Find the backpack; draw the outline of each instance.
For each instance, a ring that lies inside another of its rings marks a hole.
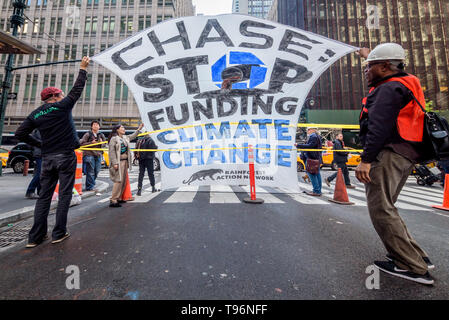
[[[424,134],[423,141],[425,148],[424,160],[443,160],[449,158],[449,127],[448,123],[446,119],[433,112],[426,112],[424,108],[414,95],[410,92],[411,96],[418,104],[422,110],[425,114],[424,127]]]
[[[89,134],[89,138],[88,140],[89,142],[93,140],[94,138],[95,140],[95,137],[93,133],[91,133],[93,132],[89,130],[88,132]],[[100,133],[96,134],[98,135],[96,136],[102,139],[102,141],[106,141],[107,140],[103,133],[98,132]]]
[[[142,143],[143,145],[144,138],[140,139],[139,139],[136,144],[136,148],[137,150],[141,149]],[[134,158],[138,160],[140,160],[140,153],[142,152],[136,151],[134,153]]]

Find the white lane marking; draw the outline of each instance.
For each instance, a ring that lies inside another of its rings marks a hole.
[[[295,201],[304,204],[316,204],[327,205],[331,204],[331,202],[322,200],[318,197],[309,196],[304,194],[289,194],[287,195]]]
[[[178,188],[178,190],[174,192],[175,193],[163,202],[165,203],[188,203],[193,202],[193,200],[199,188],[198,186],[194,187],[184,187]]]
[[[231,187],[222,185],[211,185],[210,188],[210,203],[241,203],[240,199],[238,198],[234,192]]]
[[[135,196],[135,201],[134,199],[133,203],[146,203],[148,202],[159,195],[160,195],[161,192],[149,193],[148,193],[144,191],[142,194],[142,196]],[[155,186],[156,189],[160,189],[161,185],[160,181],[159,183],[156,183]],[[149,189],[150,192],[151,192],[150,190],[152,189]],[[146,190],[145,188],[144,190]]]
[[[413,193],[425,195],[437,197],[441,197],[441,199],[444,195],[444,192],[439,190],[434,190],[428,189],[426,190],[418,189],[415,187],[409,187],[405,186],[403,189],[403,190],[413,192]]]
[[[348,193],[348,197],[349,201],[354,203],[355,206],[367,206],[366,201],[356,199],[349,197],[350,193],[349,192],[350,189],[347,189]],[[325,190],[329,192],[329,198],[332,199],[333,199],[334,190],[328,187],[323,185],[322,187],[322,191]],[[310,190],[311,184],[310,186],[307,184],[300,182],[299,183],[302,188],[307,188],[308,186]]]
[[[442,198],[437,196],[432,196],[424,195],[408,191],[406,191],[402,190],[400,194],[400,195],[409,196],[413,198],[418,199],[428,200],[439,203],[440,202],[442,202]]]
[[[267,191],[262,189],[262,187],[258,187],[260,188],[256,188],[256,198],[258,193],[257,189],[258,190],[262,190],[261,189],[266,192],[260,192],[262,195],[259,197],[264,200],[264,203],[285,203],[285,202],[269,193],[267,193]],[[242,186],[241,188],[250,195],[250,186]]]

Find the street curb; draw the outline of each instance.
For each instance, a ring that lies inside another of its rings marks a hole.
[[[0,215],[0,228],[12,223],[18,222],[33,216],[34,214],[34,210],[35,206],[33,205],[8,212]],[[109,188],[109,184],[105,182],[101,181],[97,181],[97,184],[102,184],[97,188],[99,193],[103,193]],[[82,200],[90,197],[95,196],[96,192],[94,191],[84,191],[81,196]],[[50,212],[57,207],[57,202],[52,201],[50,208]]]

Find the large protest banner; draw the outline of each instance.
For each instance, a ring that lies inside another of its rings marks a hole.
[[[255,148],[256,185],[287,188],[295,192],[299,190],[296,171],[296,150],[294,146],[297,122],[305,99],[313,85],[320,75],[336,61],[357,48],[305,31],[249,16],[231,14],[216,16],[196,16],[169,20],[142,31],[93,57],[94,61],[99,63],[119,76],[130,89],[138,106],[144,125],[158,145],[162,174],[162,188],[216,184],[221,185],[249,185],[248,168],[248,146]]]

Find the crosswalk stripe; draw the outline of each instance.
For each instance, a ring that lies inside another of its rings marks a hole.
[[[416,206],[406,202],[398,201],[397,201],[395,205],[399,208],[401,209],[414,210],[427,210],[425,211],[429,210],[422,207]],[[351,189],[348,189],[347,191],[349,195],[357,196],[360,197],[365,200],[365,205],[367,205],[366,202],[366,196],[365,192],[362,192]],[[406,201],[412,198],[409,197],[403,196],[401,198],[401,196],[397,199]],[[417,202],[410,201],[409,202],[415,203]],[[422,203],[417,203],[420,204]]]
[[[210,194],[210,203],[241,203],[240,199],[238,198],[230,186],[220,185],[211,185]]]
[[[263,195],[259,196],[264,200],[264,203],[285,203],[285,202],[271,194],[272,193],[267,193],[264,189]],[[242,189],[250,195],[250,186],[241,186]],[[257,188],[259,189],[263,188],[261,187]],[[256,197],[257,195],[257,190],[256,191]]]
[[[332,204],[328,201],[325,201],[317,197],[314,197],[303,194],[289,194],[287,195],[295,201],[304,204],[316,204],[327,205]]]
[[[357,198],[352,198],[354,197],[349,198],[348,196],[350,202],[352,202],[357,206],[367,206],[366,201],[362,201]],[[325,190],[329,192],[329,197],[332,198],[333,198],[333,196],[334,190],[328,187],[323,185],[321,189]],[[311,186],[301,182],[299,182],[300,186],[305,189],[309,188],[309,190]],[[357,195],[361,194],[360,192],[359,193],[355,193],[352,195]],[[349,190],[351,189],[347,189],[349,196]],[[364,199],[364,195],[363,193],[363,197]]]
[[[134,201],[132,202],[135,203],[144,203],[148,202],[159,195],[160,195],[160,192],[151,193],[145,194],[145,191],[142,196],[136,196]],[[156,189],[160,189],[161,185],[160,181],[159,183],[156,183],[155,186]]]
[[[402,201],[397,201],[395,205],[400,209],[424,211],[433,211],[425,206],[430,203],[426,202],[420,202],[414,199],[407,196],[401,196],[397,199]],[[359,191],[352,189],[347,189],[348,196],[350,201],[355,203],[355,205],[362,206],[367,206],[366,200],[366,196],[365,192]],[[310,188],[310,186],[306,184],[300,182],[301,187],[306,188]],[[323,189],[329,190],[329,187],[323,185]],[[418,206],[408,203],[407,202],[418,204],[423,206]],[[408,201],[404,203],[403,201]]]
[[[400,194],[401,195],[410,196],[417,199],[429,200],[434,202],[436,201],[440,202],[442,201],[442,197],[435,196],[431,196],[419,194],[413,192],[402,190]]]
[[[429,195],[427,196],[441,197],[441,199],[444,195],[444,192],[439,190],[435,190],[427,189],[423,190],[421,189],[417,189],[417,187],[410,187],[404,186],[403,190],[412,192],[418,194]]]
[[[172,194],[169,198],[164,201],[164,203],[188,203],[192,202],[195,197],[199,187],[195,186],[196,187],[185,187],[177,188],[179,189]]]

